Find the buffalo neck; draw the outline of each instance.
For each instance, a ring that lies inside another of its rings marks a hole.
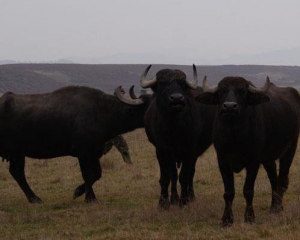
[[[122,102],[115,98],[109,106],[106,106],[107,115],[103,117],[109,116],[108,117],[107,122],[108,126],[111,130],[111,137],[121,134],[129,132],[135,130],[135,129],[144,127],[144,115],[147,107],[146,104],[138,105],[139,106],[129,105],[127,104]]]
[[[251,136],[251,130],[253,126],[253,123],[251,119],[253,119],[255,112],[248,108],[248,109],[238,116],[224,116],[217,114],[215,120],[213,134],[213,141],[219,143],[219,142],[226,143],[226,145],[230,145],[234,146],[236,144],[243,144],[244,141]]]

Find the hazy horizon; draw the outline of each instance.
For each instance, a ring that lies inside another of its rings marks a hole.
[[[234,0],[221,1],[213,0],[193,0],[189,1],[177,0],[155,0],[151,1],[91,0],[70,0],[60,1],[30,0],[26,1],[16,0],[0,0],[0,26],[1,31],[0,46],[0,60],[9,60],[23,62],[49,62],[61,60],[83,63],[148,64],[181,64],[188,65],[194,63],[198,65],[253,64],[276,65],[300,65],[300,15],[298,11],[300,7],[300,2],[293,0],[282,1],[278,0],[267,0],[263,1],[255,0],[250,2]]]

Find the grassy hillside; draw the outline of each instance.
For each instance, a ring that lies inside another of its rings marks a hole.
[[[219,224],[223,209],[223,186],[217,165],[215,153],[211,147],[197,162],[195,182],[196,201],[181,209],[174,206],[168,211],[160,211],[157,207],[160,190],[158,181],[159,175],[159,170],[153,146],[148,142],[143,129],[124,135],[130,146],[134,166],[126,165],[118,152],[114,149],[101,159],[103,170],[103,178],[94,185],[95,192],[99,200],[99,204],[85,204],[83,197],[73,200],[72,195],[74,189],[82,180],[77,160],[70,157],[59,158],[51,160],[26,159],[26,173],[29,183],[37,194],[43,199],[44,204],[34,205],[28,203],[23,193],[8,172],[8,162],[1,163],[0,174],[0,239],[7,239],[154,239],[250,239],[300,239],[300,204],[299,200],[300,192],[300,164],[299,160],[300,154],[298,150],[291,169],[290,178],[290,186],[284,198],[284,212],[279,215],[269,215],[269,208],[271,200],[271,190],[265,171],[261,167],[256,183],[255,189],[254,206],[257,222],[251,225],[243,223],[243,216],[245,204],[242,192],[243,184],[245,177],[244,172],[235,175],[236,191],[236,196],[233,209],[236,223],[230,228],[221,228]]]
[[[96,65],[74,64],[12,64],[10,65],[0,65],[0,93],[11,91],[17,93],[40,93],[52,91],[61,87],[68,85],[84,85],[98,88],[111,94],[117,86],[122,85],[127,89],[132,85],[136,85],[136,89],[139,89],[139,82],[140,76],[146,67],[146,65]],[[197,66],[200,86],[204,75],[207,75],[211,84],[215,84],[225,76],[242,76],[260,86],[268,75],[273,83],[280,85],[300,87],[300,67],[292,66],[276,66],[228,65],[226,66]],[[156,72],[163,68],[177,68],[183,70],[191,80],[192,76],[192,66],[158,65],[154,65],[149,73],[149,77],[153,77]]]

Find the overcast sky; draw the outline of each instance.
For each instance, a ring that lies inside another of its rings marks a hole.
[[[253,64],[259,57],[263,64],[273,64],[300,65],[300,0],[150,0],[0,0],[0,60],[32,61],[30,62],[51,61],[66,58],[83,62],[94,63],[161,63],[184,64]],[[289,53],[294,56],[279,57]]]

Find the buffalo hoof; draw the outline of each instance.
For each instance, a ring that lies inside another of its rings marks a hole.
[[[170,201],[171,205],[177,205],[179,202],[179,195],[177,194],[171,194],[171,196]]]
[[[283,206],[281,205],[272,205],[270,209],[270,213],[273,214],[278,214],[282,212],[283,210]]]
[[[186,204],[187,206],[188,200],[188,198],[180,198],[179,203],[179,207],[183,208]]]
[[[195,195],[192,191],[191,193],[189,193],[188,197],[188,201],[191,202],[195,201]]]
[[[91,204],[89,203],[94,204],[96,204],[100,202],[96,199],[98,198],[94,198],[86,197],[85,200],[85,202]]]
[[[234,220],[233,214],[232,210],[225,210],[221,220],[222,220],[221,226],[224,227],[229,227],[233,224]]]
[[[81,185],[77,187],[74,191],[73,195],[73,199],[75,199],[81,196],[85,193],[85,185]]]
[[[39,197],[36,196],[28,198],[28,201],[33,204],[39,204],[43,203],[41,199]]]
[[[245,213],[244,216],[244,220],[246,223],[250,223],[251,225],[255,220],[255,216],[254,211],[252,206],[250,207],[246,207]]]
[[[233,220],[229,220],[223,221],[222,219],[221,226],[221,227],[226,228],[231,227],[233,224]]]
[[[170,207],[170,202],[168,198],[160,197],[159,202],[159,208],[164,210],[168,210]]]

